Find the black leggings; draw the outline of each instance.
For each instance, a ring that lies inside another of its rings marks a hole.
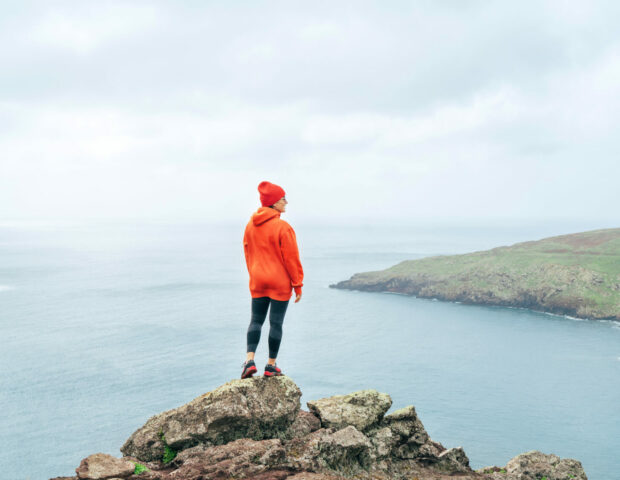
[[[247,333],[247,352],[255,352],[259,342],[261,333],[262,326],[265,320],[270,303],[271,305],[270,314],[269,318],[270,322],[270,327],[268,339],[269,353],[269,358],[276,358],[279,348],[282,336],[282,326],[285,314],[289,301],[280,301],[272,299],[268,297],[260,297],[258,298],[252,298],[251,309],[251,321]]]

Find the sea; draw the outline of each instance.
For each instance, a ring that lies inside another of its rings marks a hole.
[[[515,225],[425,224],[421,223],[332,225],[309,224],[288,219],[297,235],[305,277],[302,301],[288,305],[277,363],[302,389],[302,409],[311,400],[371,388],[391,395],[391,411],[413,404],[430,437],[448,448],[462,445],[474,469],[493,465],[502,466],[518,454],[534,450],[580,460],[590,480],[618,480],[620,473],[620,323],[553,315],[522,309],[466,305],[401,295],[338,290],[329,286],[355,273],[383,269],[404,260],[444,254],[458,254],[583,230],[582,225],[545,224]],[[245,356],[251,302],[242,245],[246,217],[236,224],[149,222],[0,223],[0,477],[6,480],[40,480],[73,475],[82,458],[99,451],[120,457],[120,447],[151,415],[176,407],[239,376]],[[267,358],[267,322],[256,355],[259,374]]]

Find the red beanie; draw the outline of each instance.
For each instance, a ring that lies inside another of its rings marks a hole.
[[[262,181],[258,186],[258,190],[260,194],[260,199],[262,206],[271,206],[283,197],[285,196],[285,191],[279,186],[274,184],[267,181]]]

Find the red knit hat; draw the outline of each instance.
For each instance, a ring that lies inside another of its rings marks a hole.
[[[274,184],[267,181],[262,181],[258,186],[258,190],[260,194],[260,199],[262,206],[271,206],[283,197],[285,196],[285,191],[279,186]]]

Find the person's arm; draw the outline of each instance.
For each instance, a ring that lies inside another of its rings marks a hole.
[[[247,232],[247,227],[245,228],[243,242],[245,259],[246,261],[246,265],[248,272],[249,273],[250,273],[250,269],[249,250],[249,244]]]
[[[280,245],[285,267],[291,280],[291,284],[294,289],[297,296],[301,295],[303,283],[303,269],[300,261],[299,254],[295,232],[291,226],[286,223],[280,232]]]

